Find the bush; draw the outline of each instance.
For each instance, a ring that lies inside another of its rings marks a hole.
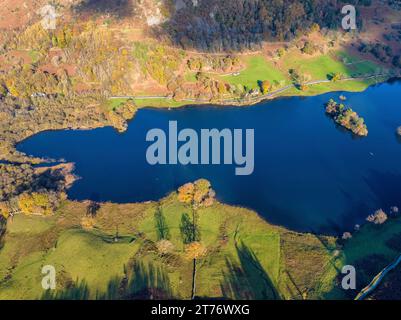
[[[307,41],[304,45],[302,49],[301,50],[302,53],[306,54],[311,55],[317,52],[318,51],[318,47],[312,44],[311,42]]]

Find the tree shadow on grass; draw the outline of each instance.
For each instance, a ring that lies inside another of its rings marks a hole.
[[[171,287],[170,280],[167,273],[161,267],[157,267],[152,263],[145,264],[141,262],[137,262],[132,265],[132,267],[128,275],[129,279],[124,294],[124,299],[173,299],[173,293]]]
[[[70,283],[66,289],[60,291],[56,291],[48,290],[42,295],[41,300],[88,300],[90,296],[90,292],[89,288],[87,284],[84,280],[80,281],[78,280],[74,283]]]
[[[243,243],[236,246],[238,256],[240,261],[239,264],[227,258],[226,260],[226,264],[228,272],[223,272],[224,279],[220,286],[224,297],[239,300],[278,300],[281,298],[271,279],[252,250]]]
[[[134,262],[128,270],[125,268],[125,275],[121,277],[115,276],[108,282],[106,292],[92,292],[85,280],[69,283],[66,289],[56,291],[48,290],[42,295],[41,300],[87,300],[91,299],[102,300],[144,300],[155,299],[159,300],[170,299],[174,299],[168,274],[160,267],[156,266],[152,263]]]
[[[1,214],[0,217],[0,250],[3,246],[3,238],[6,232],[7,223],[7,219],[5,219]]]

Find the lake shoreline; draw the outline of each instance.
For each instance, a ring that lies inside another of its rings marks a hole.
[[[401,205],[391,194],[376,201],[369,188],[374,185],[392,185],[398,181],[397,174],[390,177],[374,174],[394,169],[394,162],[398,160],[399,149],[394,138],[394,129],[388,130],[386,118],[398,119],[399,110],[391,103],[384,112],[380,102],[383,95],[393,95],[392,102],[397,100],[399,82],[394,85],[381,85],[362,94],[355,93],[347,95],[347,102],[362,115],[367,117],[368,124],[372,126],[372,135],[363,140],[355,139],[342,130],[335,130],[336,124],[325,115],[324,106],[328,99],[335,97],[336,93],[304,98],[300,97],[282,98],[249,108],[231,106],[225,109],[215,105],[203,106],[188,106],[172,110],[157,108],[142,108],[131,121],[126,133],[121,134],[110,128],[99,128],[93,132],[79,130],[60,131],[42,135],[24,142],[18,149],[29,154],[57,159],[64,158],[77,164],[76,171],[82,178],[68,192],[70,198],[78,201],[88,199],[101,202],[126,203],[140,203],[159,199],[186,182],[202,178],[210,180],[215,187],[220,202],[256,211],[269,222],[299,231],[323,234],[340,234],[353,229],[355,224],[360,224],[373,210],[390,205]],[[149,129],[157,127],[163,130],[170,120],[178,121],[180,128],[222,128],[226,126],[243,129],[251,127],[258,131],[256,145],[268,146],[268,151],[258,147],[256,154],[255,175],[243,180],[233,177],[230,166],[147,166],[142,151],[147,148],[144,135]],[[339,148],[354,160],[348,163],[346,172],[342,172],[341,160],[333,161],[339,157],[333,154]],[[370,199],[362,209],[355,209],[357,202],[366,197]],[[387,153],[388,146],[394,153],[393,159],[381,160]],[[316,131],[331,142],[326,146],[320,138],[316,141]],[[387,142],[382,146],[376,143],[378,131],[381,139]],[[305,192],[300,189],[304,178],[308,178]],[[149,182],[147,184],[135,183],[138,179]],[[287,199],[295,197],[292,205]],[[272,181],[267,184],[260,185],[262,181]],[[312,193],[323,194],[317,198]],[[333,202],[333,197],[343,200]],[[341,175],[332,174],[340,170]],[[246,191],[256,189],[254,193]],[[289,194],[292,189],[296,194]],[[72,154],[67,150],[75,150]],[[113,172],[112,176],[106,172]]]
[[[370,84],[360,91],[354,91],[338,90],[318,92],[317,94],[305,95],[301,94],[285,95],[276,95],[282,93],[283,88],[276,90],[277,91],[264,96],[256,97],[250,100],[238,102],[227,103],[228,100],[220,101],[209,101],[189,103],[174,107],[169,107],[166,103],[166,106],[142,106],[137,109],[165,109],[169,110],[179,108],[189,108],[203,106],[209,106],[221,108],[228,107],[234,107],[245,108],[254,106],[263,103],[280,99],[298,97],[311,97],[337,92],[348,92],[352,93],[357,92],[365,92],[368,88],[383,84],[401,80],[401,77],[393,77],[391,78],[387,78],[379,82]],[[115,128],[111,123],[108,125],[101,126],[97,125],[93,126],[77,127],[72,128],[71,125],[65,128],[45,130],[36,132],[13,144],[14,151],[18,150],[18,144],[30,138],[35,135],[43,132],[60,131],[73,130],[71,131],[88,130],[109,127]],[[17,164],[29,163],[34,164],[42,164],[49,160],[33,158],[24,154],[19,154],[18,157],[13,157],[7,158],[1,155],[0,156],[0,161],[4,161]],[[340,81],[351,81],[361,79],[361,78],[340,79]],[[330,83],[332,82],[328,80],[321,80],[317,81],[312,81],[311,85],[313,85],[320,81]],[[127,120],[127,124],[131,122],[135,119],[135,113],[132,118]],[[297,88],[294,85],[290,85],[285,87]],[[364,79],[375,77],[376,76],[370,76],[368,77],[364,77]],[[19,161],[17,160],[22,157],[25,161]],[[127,96],[127,100],[133,99]],[[300,93],[305,92],[298,90]]]

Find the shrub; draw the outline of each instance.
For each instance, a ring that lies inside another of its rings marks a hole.
[[[341,73],[337,72],[338,73],[334,73],[330,76],[330,80],[333,82],[336,82],[343,79],[344,77],[345,76]]]

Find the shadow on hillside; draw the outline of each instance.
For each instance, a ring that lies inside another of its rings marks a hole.
[[[132,15],[134,7],[134,1],[130,0],[84,0],[74,7],[75,12],[79,14],[109,14],[116,17],[120,18],[124,18]]]
[[[236,246],[238,256],[240,261],[239,264],[227,258],[226,260],[227,272],[223,272],[224,279],[220,286],[224,297],[227,298],[237,300],[276,300],[280,299],[280,296],[269,276],[252,250],[243,243]]]
[[[129,280],[127,286],[124,291],[123,296],[124,299],[172,299],[173,295],[170,282],[168,275],[161,267],[157,267],[151,263],[145,264],[141,262],[134,263],[128,275]]]
[[[0,249],[2,249],[3,245],[3,239],[6,232],[7,224],[7,219],[5,219],[1,214],[0,216]]]
[[[61,291],[53,291],[49,290],[45,292],[41,298],[43,300],[86,300],[90,299],[103,300],[143,300],[154,299],[161,300],[174,298],[167,273],[161,267],[157,267],[152,263],[145,264],[141,262],[134,262],[128,270],[125,270],[125,276],[121,277],[116,276],[110,280],[107,286],[106,292],[93,292],[84,280],[69,284],[68,288]]]
[[[84,280],[80,281],[78,280],[74,283],[69,284],[67,288],[61,291],[56,291],[48,290],[42,295],[41,300],[88,300],[90,296],[90,292],[89,288],[87,284]]]

